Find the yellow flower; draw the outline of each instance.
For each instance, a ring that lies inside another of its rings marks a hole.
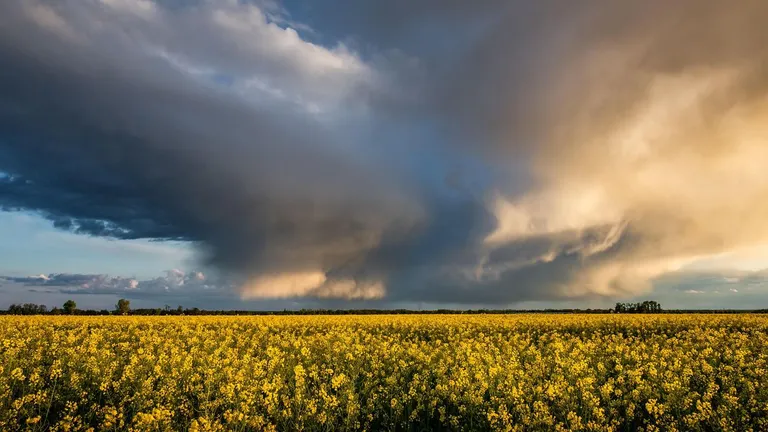
[[[23,381],[25,378],[22,369],[17,367],[18,368],[13,369],[11,373],[11,377],[15,380],[19,381]]]

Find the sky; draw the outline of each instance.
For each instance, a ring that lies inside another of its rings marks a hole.
[[[536,308],[607,307],[618,301],[653,299],[670,308],[768,308],[768,108],[768,2],[745,0],[737,7],[721,0],[585,0],[575,3],[564,0],[391,0],[383,3],[348,0],[6,0],[0,3],[0,269],[0,307],[29,302],[56,306],[71,298],[84,308],[112,308],[118,298],[128,298],[134,307],[173,306],[245,309],[345,308]]]

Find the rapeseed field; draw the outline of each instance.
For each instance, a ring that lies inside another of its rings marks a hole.
[[[177,317],[0,317],[0,431],[33,430],[81,431],[123,430],[145,431],[350,430],[661,431],[768,431],[768,316],[750,315],[377,315],[371,316]]]

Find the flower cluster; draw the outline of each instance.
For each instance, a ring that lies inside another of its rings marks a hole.
[[[755,431],[768,430],[768,317],[756,315],[664,315],[642,316],[582,315],[396,315],[388,316],[174,317],[0,317],[0,430],[159,430],[215,431],[220,430],[451,430],[661,431]]]

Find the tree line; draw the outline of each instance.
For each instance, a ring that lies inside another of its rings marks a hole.
[[[409,309],[311,309],[262,311],[256,310],[208,310],[197,308],[184,308],[180,306],[173,308],[167,305],[162,308],[145,308],[131,309],[129,300],[120,299],[113,310],[79,309],[74,301],[69,300],[61,307],[55,307],[49,310],[46,305],[26,304],[13,304],[3,313],[14,315],[172,315],[366,315],[389,314],[511,314],[534,313],[576,313],[599,314],[611,313],[612,309],[541,309],[531,310],[509,309],[484,309],[466,310],[444,309],[415,310]]]
[[[60,307],[55,307],[48,309],[46,305],[39,305],[30,303],[20,304],[13,304],[5,311],[0,310],[0,314],[17,315],[140,315],[144,316],[187,315],[343,315],[415,314],[532,314],[601,314],[624,313],[664,313],[668,314],[685,313],[768,313],[768,309],[752,310],[731,310],[727,309],[697,310],[662,310],[661,305],[655,301],[647,301],[636,303],[617,303],[614,308],[606,309],[498,309],[475,309],[471,310],[437,309],[423,310],[399,309],[312,309],[264,311],[252,310],[207,310],[196,308],[184,308],[180,306],[173,308],[167,304],[162,308],[144,308],[132,309],[129,300],[120,299],[112,310],[104,309],[100,310],[84,309],[79,309],[73,300],[69,300]]]
[[[116,305],[114,310],[82,310],[77,308],[76,302],[72,300],[68,300],[63,304],[61,308],[55,307],[49,310],[46,305],[29,303],[21,304],[11,304],[5,313],[11,315],[103,315],[126,315],[131,312],[130,305],[130,301],[125,299],[120,299]]]
[[[642,301],[644,302],[632,303],[616,303],[614,310],[615,313],[659,313],[662,311],[661,306],[658,302],[654,301]]]

